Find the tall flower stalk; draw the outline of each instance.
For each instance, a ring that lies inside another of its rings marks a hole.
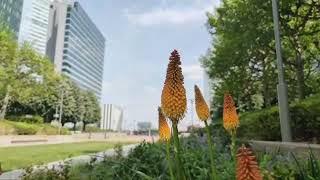
[[[232,97],[229,93],[225,93],[224,98],[223,117],[223,125],[226,130],[227,130],[231,137],[231,144],[230,148],[232,157],[235,162],[236,160],[236,133],[237,129],[239,126],[239,118],[237,113],[235,104]]]
[[[196,84],[194,87],[195,95],[195,99],[196,111],[199,119],[205,123],[205,125],[207,136],[207,140],[209,145],[210,151],[211,170],[212,175],[212,179],[214,180],[218,179],[217,174],[217,172],[215,162],[216,155],[215,154],[215,145],[216,144],[212,143],[212,138],[210,130],[208,124],[207,120],[208,120],[210,115],[209,108],[203,97],[203,96],[200,90]]]
[[[175,180],[174,174],[173,173],[173,169],[172,162],[170,154],[170,140],[171,138],[170,127],[169,127],[165,117],[162,112],[160,107],[158,108],[159,126],[159,133],[160,141],[162,141],[166,143],[166,156],[169,167],[169,169],[171,180]]]
[[[187,103],[186,96],[186,92],[184,86],[184,78],[182,74],[180,56],[177,50],[175,50],[171,53],[167,70],[166,77],[163,88],[161,98],[161,107],[163,114],[167,117],[172,121],[173,137],[174,142],[175,160],[178,177],[179,180],[184,180],[185,178],[184,168],[182,162],[181,153],[182,155],[178,134],[178,124],[180,120],[184,117],[186,111]]]
[[[252,149],[246,148],[243,144],[242,147],[239,148],[237,154],[237,160],[236,179],[239,180],[262,180],[262,178],[258,164],[256,160],[256,158],[251,150]]]

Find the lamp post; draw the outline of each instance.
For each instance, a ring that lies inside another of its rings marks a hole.
[[[60,103],[59,118],[59,129],[58,132],[60,136],[61,133],[62,119],[63,108],[63,104],[64,94],[63,88],[61,88],[61,96]]]
[[[274,25],[274,31],[276,47],[277,64],[278,72],[278,83],[277,87],[278,99],[279,110],[280,120],[281,131],[282,141],[286,142],[290,142],[292,141],[290,124],[290,118],[289,113],[288,102],[287,85],[284,79],[284,72],[282,59],[281,48],[280,36],[279,23],[279,19],[278,4],[277,0],[272,0],[273,17]]]
[[[190,111],[191,121],[192,127],[192,129],[194,124],[193,123],[194,112],[193,114],[194,103],[194,99],[189,99],[190,103]]]

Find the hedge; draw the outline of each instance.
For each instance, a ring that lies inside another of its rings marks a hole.
[[[37,123],[39,124],[44,122],[43,117],[37,115],[33,115],[29,117],[26,115],[22,116],[7,116],[6,119],[12,121],[20,122],[33,123]]]
[[[289,109],[290,109],[291,124],[292,134],[294,141],[315,141],[319,142],[320,138],[320,94],[309,97],[302,101],[291,104]],[[248,139],[263,140],[280,141],[281,139],[280,123],[279,116],[279,111],[277,106],[253,112],[248,112],[240,115],[240,127],[238,131],[238,137]]]
[[[0,135],[33,135],[37,134],[40,135],[57,135],[59,131],[58,128],[55,127],[49,124],[33,124],[22,122],[17,122],[4,120],[0,120]],[[70,134],[70,132],[65,128],[61,128],[61,134],[64,135]]]

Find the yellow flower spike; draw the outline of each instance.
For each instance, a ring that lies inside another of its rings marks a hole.
[[[205,121],[207,121],[209,117],[210,114],[208,105],[207,104],[205,101],[201,92],[197,85],[194,86],[195,96],[195,101],[196,111],[198,116],[200,120]]]
[[[158,108],[159,118],[159,136],[161,141],[169,141],[171,137],[171,134],[170,129],[167,122],[165,117],[162,112],[160,107]]]
[[[224,98],[223,116],[223,125],[226,130],[232,134],[234,134],[239,125],[239,118],[236,109],[235,104],[232,97],[229,93],[225,93]]]
[[[184,86],[184,79],[180,65],[181,65],[180,56],[177,50],[174,50],[171,54],[170,58],[169,59],[170,61],[168,65],[167,71],[166,78],[162,92],[161,99],[161,106],[163,114],[167,117],[172,121],[177,121],[177,122],[183,118],[185,114],[187,105],[186,92]]]
[[[262,178],[258,164],[256,160],[256,157],[254,156],[252,151],[248,148],[247,148],[243,145],[238,149],[237,158],[236,179],[239,180],[262,180]]]

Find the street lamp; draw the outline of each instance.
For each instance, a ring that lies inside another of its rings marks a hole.
[[[273,17],[274,25],[274,29],[276,48],[277,63],[278,73],[278,86],[277,84],[278,100],[279,109],[280,121],[281,131],[282,141],[287,142],[291,142],[292,140],[290,124],[290,118],[289,113],[288,102],[287,85],[284,79],[284,72],[282,59],[281,50],[280,34],[279,25],[279,19],[278,4],[277,0],[272,0]]]
[[[194,99],[189,99],[190,103],[190,111],[191,121],[192,127],[192,129],[194,124],[193,123],[194,112],[193,114],[194,103]]]
[[[60,103],[59,118],[59,128],[58,133],[60,136],[61,132],[62,120],[63,107],[63,103],[64,95],[63,87],[61,84],[60,92],[61,100],[60,98]]]

